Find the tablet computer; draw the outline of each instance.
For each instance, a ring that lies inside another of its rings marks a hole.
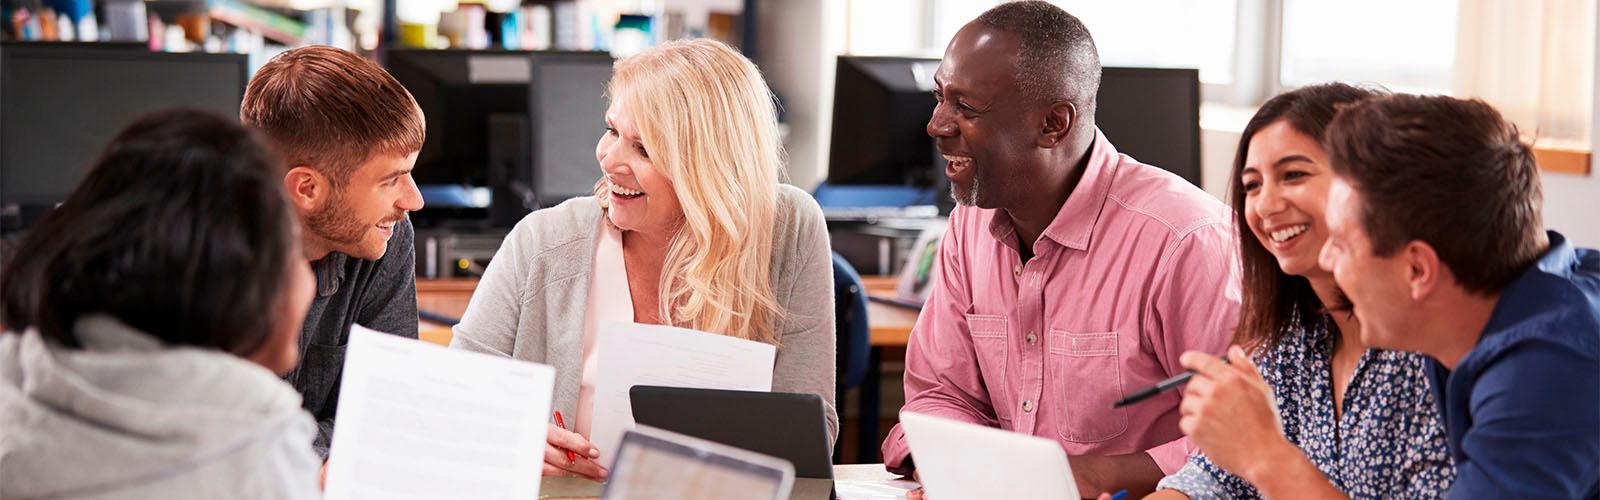
[[[635,386],[629,391],[635,423],[650,426],[784,459],[793,463],[797,477],[832,479],[831,448],[832,438],[827,429],[824,401],[816,394],[804,394],[640,386]]]

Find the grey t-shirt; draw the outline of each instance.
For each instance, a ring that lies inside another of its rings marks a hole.
[[[418,338],[418,322],[415,280],[414,230],[408,219],[397,224],[383,257],[376,261],[363,260],[336,252],[312,263],[317,285],[316,295],[303,324],[299,345],[303,352],[299,365],[285,377],[303,397],[303,407],[317,420],[318,430],[313,449],[326,460],[333,430],[346,344],[352,324],[409,338]]]

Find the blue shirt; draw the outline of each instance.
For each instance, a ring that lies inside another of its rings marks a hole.
[[[1251,354],[1277,403],[1285,437],[1299,448],[1336,488],[1354,498],[1441,498],[1450,487],[1455,474],[1445,443],[1445,431],[1426,375],[1428,359],[1420,354],[1369,349],[1363,353],[1347,386],[1340,418],[1335,418],[1331,374],[1334,334],[1326,317],[1306,321],[1296,318],[1271,348]],[[1193,499],[1260,498],[1259,492],[1244,480],[1215,465],[1203,453],[1192,456],[1183,468],[1160,482],[1158,488],[1178,490]]]
[[[1429,378],[1442,406],[1450,449],[1458,469],[1458,478],[1448,498],[1600,498],[1600,251],[1573,248],[1559,233],[1550,231],[1550,250],[1504,289],[1476,346],[1450,371],[1433,361]]]

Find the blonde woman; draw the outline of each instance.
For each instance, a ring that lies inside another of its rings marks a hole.
[[[719,41],[697,40],[669,43],[616,63],[608,91],[611,101],[595,154],[603,175],[593,195],[529,214],[508,236],[487,269],[452,340],[452,347],[549,364],[557,369],[554,408],[573,419],[573,433],[551,426],[543,473],[604,479],[603,454],[587,441],[592,418],[597,325],[610,320],[673,325],[778,345],[773,391],[818,394],[827,404],[828,429],[838,435],[834,396],[835,330],[829,242],[820,208],[804,191],[779,183],[783,165],[773,99],[756,66]]]

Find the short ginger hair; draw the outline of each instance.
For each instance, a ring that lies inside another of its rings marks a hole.
[[[257,71],[246,90],[240,112],[241,122],[259,131],[289,166],[308,166],[328,176],[335,185],[342,185],[359,166],[377,155],[409,155],[420,150],[424,141],[426,124],[420,108],[410,93],[379,64],[348,51],[328,46],[308,46],[287,51],[275,57]]]

